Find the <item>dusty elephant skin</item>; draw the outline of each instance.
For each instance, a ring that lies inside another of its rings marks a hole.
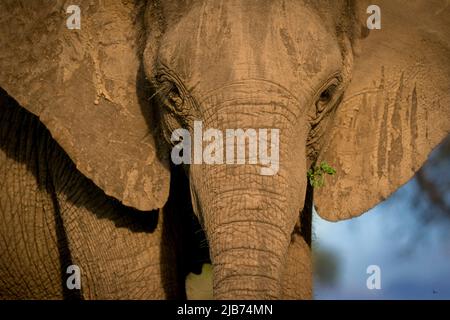
[[[206,258],[213,264],[213,294],[216,299],[308,299],[312,297],[311,242],[311,214],[313,202],[321,217],[335,221],[358,216],[381,201],[414,175],[432,149],[450,132],[450,8],[437,1],[377,1],[382,11],[382,30],[367,30],[366,23],[368,2],[347,0],[193,1],[109,2],[101,6],[91,1],[78,1],[82,19],[80,30],[67,29],[64,1],[2,1],[0,5],[0,124],[0,298],[21,298],[148,299],[185,298],[184,277]],[[171,133],[179,127],[193,131],[193,121],[202,121],[204,128],[231,129],[279,128],[279,170],[275,176],[261,176],[258,164],[193,164],[183,167],[170,165]],[[322,188],[315,190],[307,183],[307,169],[324,160],[338,171]],[[82,277],[80,291],[67,290],[65,269],[72,263],[80,267]],[[206,237],[210,257],[204,257],[205,244],[197,236],[200,226]]]

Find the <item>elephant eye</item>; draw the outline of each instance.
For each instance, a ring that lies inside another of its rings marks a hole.
[[[173,84],[172,85],[171,89],[169,92],[167,96],[168,100],[178,109],[181,108],[182,104],[183,104],[183,100],[179,91],[178,87]]]
[[[336,90],[337,92],[338,85],[337,81],[335,81],[327,86],[320,94],[316,103],[316,108],[318,113],[320,113],[333,101],[334,101]]]
[[[163,105],[164,105],[174,113],[178,113],[182,112],[184,101],[180,90],[173,80],[164,75],[157,78],[159,85],[158,95]]]
[[[326,103],[330,101],[333,94],[335,90],[335,86],[333,85],[329,87],[322,92],[319,98],[319,101],[323,103]]]

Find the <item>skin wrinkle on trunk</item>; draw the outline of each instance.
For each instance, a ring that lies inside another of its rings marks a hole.
[[[246,215],[245,208],[248,204],[244,201],[237,200],[232,202],[243,204],[237,207],[233,206],[227,210],[222,211],[220,215],[230,217],[230,211],[239,212],[239,216],[246,216],[247,221],[242,220],[223,222],[212,228],[212,232],[206,231],[210,240],[211,258],[215,268],[214,273],[215,277],[214,288],[217,297],[221,297],[221,292],[228,295],[233,289],[233,285],[238,285],[243,279],[249,294],[253,290],[257,291],[266,290],[264,294],[266,298],[275,298],[280,296],[280,283],[289,243],[290,237],[281,227],[277,226],[275,220],[272,225],[268,222],[261,222],[259,217],[254,215],[255,210],[250,210]],[[260,210],[259,215],[273,216],[273,212],[283,212],[269,207],[265,210]],[[242,256],[247,256],[246,262],[239,262]],[[237,199],[241,199],[240,194],[236,194]],[[282,214],[278,219],[283,220]]]
[[[247,223],[235,222],[224,229],[222,235],[212,236],[211,247],[215,248],[212,252],[212,260],[215,267],[214,288],[216,295],[227,294],[231,290],[239,286],[239,282],[245,279],[244,285],[249,291],[256,290],[260,291],[265,289],[267,297],[275,298],[280,295],[280,289],[281,275],[286,254],[288,241],[277,232],[267,230],[267,225],[256,221]],[[229,238],[225,242],[224,247],[220,249],[220,245],[224,238]],[[239,262],[242,256],[247,256],[246,262]],[[238,241],[242,247],[236,247],[232,244]],[[257,237],[264,233],[264,238]],[[274,239],[274,243],[269,242]]]
[[[294,125],[290,117],[281,116],[273,110],[284,112],[296,112],[297,101],[283,99],[276,101],[276,96],[261,106],[257,103],[265,100],[265,94],[257,96],[253,93],[246,96],[245,92],[231,105],[219,100],[227,95],[226,89],[214,97],[210,97],[204,101],[215,102],[210,107],[203,128],[216,128],[220,130],[236,128],[281,128],[279,145],[280,167],[276,176],[260,176],[257,165],[246,164],[242,165],[190,165],[189,171],[191,187],[196,195],[193,200],[197,202],[197,212],[206,234],[210,248],[210,255],[213,266],[213,289],[215,298],[221,299],[250,298],[260,298],[275,299],[283,296],[282,286],[288,250],[292,240],[291,236],[303,205],[306,189],[306,162],[304,144],[297,142],[306,140],[306,125]],[[242,113],[258,108],[258,113],[250,118],[247,112],[246,123],[237,120]],[[248,161],[248,140],[246,140],[246,160]]]

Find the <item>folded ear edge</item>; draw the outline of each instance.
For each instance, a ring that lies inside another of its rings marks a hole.
[[[324,160],[337,169],[337,174],[329,178],[325,187],[315,191],[315,203],[318,214],[326,220],[335,221],[357,217],[388,197],[400,187],[409,181],[425,162],[432,151],[450,132],[450,36],[449,8],[443,8],[442,3],[427,1],[378,1],[382,14],[382,30],[372,30],[369,36],[360,42],[361,54],[355,58],[353,78],[338,109],[324,148],[321,152],[318,161]]]
[[[140,18],[140,7],[131,2],[116,2],[106,3],[101,6],[82,1],[78,4],[83,12],[90,12],[82,18],[81,30],[69,30],[65,23],[67,18],[64,5],[32,5],[24,7],[0,4],[1,9],[7,19],[0,20],[0,32],[3,36],[0,40],[0,66],[2,70],[0,77],[0,86],[21,106],[38,117],[58,144],[63,148],[80,172],[91,180],[107,194],[127,205],[143,211],[161,208],[168,199],[170,172],[167,155],[159,151],[153,132],[155,121],[148,100],[138,92],[142,67],[138,52],[140,32],[135,25]]]

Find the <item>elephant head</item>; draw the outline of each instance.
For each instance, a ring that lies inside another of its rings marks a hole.
[[[450,11],[438,1],[378,1],[382,14],[382,29],[369,31],[366,26],[367,6],[355,1],[277,1],[188,1],[149,1],[146,5],[121,2],[100,5],[81,1],[81,30],[66,29],[64,8],[60,3],[51,6],[35,2],[21,6],[4,1],[1,8],[16,18],[0,20],[0,48],[1,86],[24,107],[38,116],[81,171],[108,194],[139,210],[161,208],[167,200],[169,189],[169,149],[159,148],[158,137],[170,146],[172,130],[182,127],[193,132],[194,120],[202,121],[204,128],[233,129],[266,128],[279,130],[279,170],[273,175],[260,175],[260,165],[240,164],[192,164],[186,168],[190,183],[193,207],[207,235],[214,272],[214,295],[218,298],[277,298],[281,296],[281,282],[293,231],[305,202],[308,168],[324,159],[336,168],[337,173],[323,188],[314,190],[314,203],[320,215],[329,220],[347,219],[359,215],[385,198],[414,175],[434,146],[448,134],[450,97]],[[145,76],[155,93],[146,96]]]

